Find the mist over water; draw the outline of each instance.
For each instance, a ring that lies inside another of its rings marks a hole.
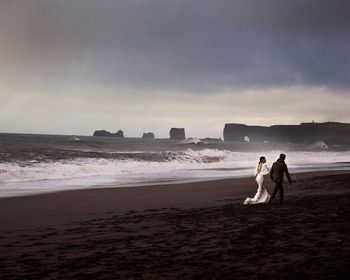
[[[350,169],[350,146],[330,146],[326,149],[311,144],[307,145],[267,143],[245,143],[187,139],[183,141],[164,139],[114,138],[103,137],[8,134],[0,134],[0,197],[21,195],[56,191],[72,189],[108,186],[123,187],[150,184],[159,184],[222,178],[251,176],[260,156],[265,154],[269,167],[276,160],[281,152],[287,153],[287,163],[292,173],[296,172],[324,170],[343,170]]]

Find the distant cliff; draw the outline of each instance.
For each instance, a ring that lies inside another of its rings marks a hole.
[[[299,143],[308,143],[322,140],[329,144],[341,144],[350,143],[350,124],[333,122],[326,122],[324,123],[302,123],[299,125],[276,125],[268,127],[264,126],[249,126],[242,124],[229,123],[225,125],[223,134],[224,134],[224,141],[244,141],[246,135],[250,141],[257,142],[269,141],[270,142]]]
[[[97,136],[112,137],[118,137],[123,138],[124,136],[124,134],[122,130],[118,130],[116,133],[112,133],[108,131],[104,130],[96,130],[93,134],[93,136]]]

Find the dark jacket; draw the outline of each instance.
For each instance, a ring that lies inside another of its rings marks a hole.
[[[292,182],[287,166],[284,160],[279,159],[275,162],[274,162],[270,171],[270,176],[271,180],[277,183],[283,183],[283,179],[284,173],[286,174],[287,178],[290,183]]]

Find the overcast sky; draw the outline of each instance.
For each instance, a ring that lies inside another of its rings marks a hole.
[[[333,121],[350,122],[350,1],[346,0],[182,0],[0,0],[0,132],[11,132],[77,134],[90,135],[96,129],[106,129],[114,132],[121,128],[126,136],[141,136],[143,132],[153,131],[158,137],[168,137],[170,127],[185,127],[187,136],[204,137],[219,137],[226,122],[234,122],[263,125],[280,124],[295,124],[306,121]]]

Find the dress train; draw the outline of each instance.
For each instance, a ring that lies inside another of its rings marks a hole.
[[[264,184],[264,176],[268,174],[269,174],[269,170],[265,162],[264,164],[262,164],[260,172],[258,174],[258,167],[256,168],[254,173],[258,187],[257,191],[254,197],[253,198],[249,198],[249,197],[245,199],[244,204],[250,204],[267,203],[270,198],[270,194],[268,193]]]

